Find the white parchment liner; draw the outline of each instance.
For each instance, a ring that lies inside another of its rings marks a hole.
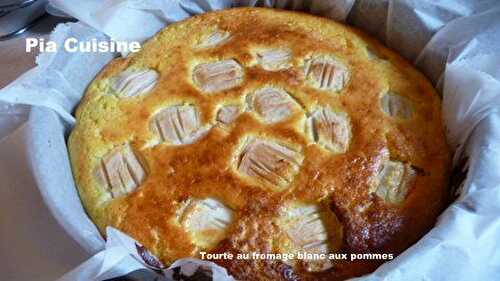
[[[431,79],[443,94],[443,118],[446,125],[449,144],[456,152],[454,156],[454,170],[464,172],[465,180],[460,182],[459,197],[440,217],[435,227],[417,243],[394,260],[386,263],[372,274],[359,278],[363,280],[496,280],[500,275],[500,152],[500,8],[499,1],[449,0],[436,1],[430,0],[350,0],[324,1],[280,0],[272,1],[242,0],[238,1],[222,0],[135,0],[108,1],[92,0],[83,1],[51,0],[52,6],[81,21],[77,23],[60,24],[52,34],[50,39],[61,43],[65,38],[74,37],[82,41],[92,38],[122,40],[145,40],[169,23],[183,19],[197,13],[234,6],[264,6],[304,11],[352,24],[374,35],[411,61]],[[87,85],[104,65],[116,54],[90,53],[67,53],[61,48],[56,54],[41,54],[37,59],[37,66],[0,91],[0,138],[24,121],[29,112],[23,142],[28,152],[28,160],[43,198],[62,227],[84,248],[97,255],[61,280],[92,280],[137,269],[137,261],[110,258],[108,247],[116,249],[116,245],[107,245],[85,213],[79,200],[71,172],[66,145],[66,138],[75,120],[71,114],[82,96]],[[123,236],[118,232],[113,232],[117,239]],[[117,252],[127,253],[127,246]]]

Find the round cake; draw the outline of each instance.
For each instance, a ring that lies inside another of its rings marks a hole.
[[[441,116],[439,96],[424,76],[396,54],[357,30],[330,20],[300,13],[258,8],[239,8],[207,13],[170,25],[144,44],[142,51],[111,61],[89,86],[76,112],[77,121],[69,139],[69,149],[74,177],[85,209],[103,234],[106,226],[113,226],[139,241],[167,265],[182,257],[202,257],[200,253],[233,253],[233,259],[213,259],[238,280],[339,280],[371,272],[391,255],[396,256],[414,243],[431,228],[447,202],[449,157]],[[355,260],[342,258],[340,254],[366,254]]]

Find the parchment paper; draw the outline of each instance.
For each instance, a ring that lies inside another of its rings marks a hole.
[[[435,227],[417,243],[394,260],[386,263],[371,274],[358,279],[365,280],[497,280],[500,275],[500,125],[500,10],[498,1],[451,0],[433,1],[400,0],[314,1],[310,0],[256,1],[181,0],[175,1],[146,0],[138,1],[127,0],[103,2],[98,0],[78,1],[52,0],[53,7],[82,21],[61,25],[53,33],[54,40],[62,40],[69,36],[81,39],[109,37],[116,40],[145,40],[167,24],[201,12],[243,5],[255,5],[300,10],[347,22],[371,33],[414,63],[443,91],[443,118],[446,124],[448,141],[455,152],[453,166],[457,176],[452,180],[457,190],[457,199],[440,217]],[[84,212],[77,195],[69,166],[65,138],[74,122],[71,113],[81,97],[86,86],[96,74],[115,54],[68,54],[62,51],[55,54],[44,54],[39,57],[37,67],[24,75],[0,92],[0,101],[18,104],[36,105],[31,111],[28,123],[31,134],[25,141],[30,156],[29,163],[44,199],[58,221],[82,246],[92,253],[100,252],[84,267],[79,267],[73,274],[89,274],[104,265],[105,243]]]

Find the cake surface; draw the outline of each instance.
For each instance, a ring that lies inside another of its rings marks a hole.
[[[112,60],[90,85],[76,112],[77,123],[69,138],[69,149],[74,177],[85,209],[103,234],[106,226],[112,226],[130,235],[148,248],[166,264],[183,257],[200,257],[200,252],[308,254],[351,253],[390,253],[397,255],[414,243],[431,228],[446,203],[449,156],[441,116],[439,97],[425,77],[397,55],[357,30],[329,20],[299,13],[257,8],[240,8],[202,14],[168,26],[145,44],[140,52]],[[333,260],[312,258],[287,260],[215,260],[239,280],[339,280],[372,272],[383,260]]]

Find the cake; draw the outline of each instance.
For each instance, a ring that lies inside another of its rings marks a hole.
[[[432,227],[448,200],[449,152],[441,119],[441,99],[426,78],[402,58],[362,32],[331,20],[301,13],[259,8],[237,8],[203,14],[169,25],[144,44],[140,52],[115,59],[106,66],[89,86],[76,111],[76,123],[68,142],[73,174],[85,210],[103,234],[107,226],[115,227],[139,241],[167,265],[182,257],[202,258],[202,253],[233,253],[234,259],[213,259],[238,280],[340,280],[369,273],[383,263],[384,259],[355,259],[331,258],[333,254],[386,254],[396,256],[417,241]],[[235,258],[239,254],[266,254],[276,258]]]

